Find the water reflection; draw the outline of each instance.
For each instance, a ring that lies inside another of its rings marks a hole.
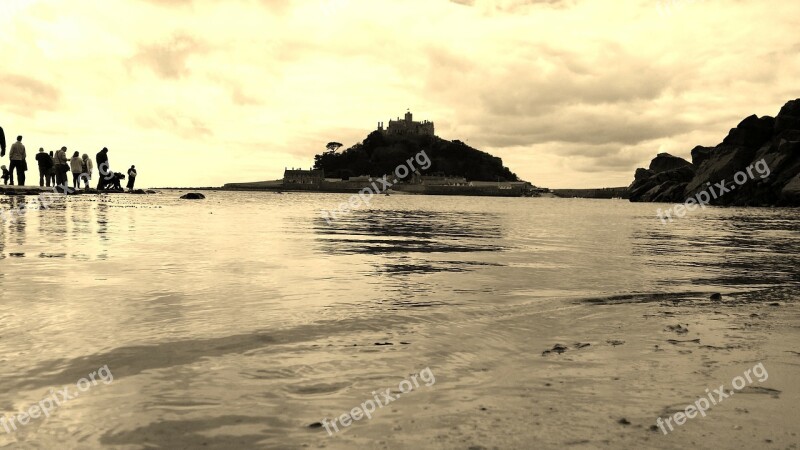
[[[688,282],[701,286],[757,287],[800,283],[800,253],[800,223],[797,219],[797,211],[792,209],[759,209],[755,210],[713,210],[708,216],[690,217],[663,227],[660,223],[638,229],[633,233],[634,255],[643,255],[644,264],[665,270],[665,274],[674,273],[677,267],[695,273],[688,276]]]
[[[499,252],[506,248],[501,244],[505,234],[499,214],[480,212],[401,210],[378,210],[372,211],[358,210],[329,224],[319,217],[315,220],[314,231],[317,235],[318,252],[327,255],[369,255],[376,272],[391,275],[400,275],[439,272],[465,272],[478,265],[491,264],[480,261],[469,261],[466,254],[460,260],[436,260],[437,255],[458,253],[465,254],[480,252]],[[404,289],[403,295],[415,295],[413,285]]]

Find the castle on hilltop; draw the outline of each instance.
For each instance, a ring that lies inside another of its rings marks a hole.
[[[434,135],[434,123],[430,121],[416,122],[412,119],[412,114],[409,110],[405,115],[404,121],[398,117],[396,121],[390,119],[388,127],[384,128],[384,123],[379,121],[377,130],[384,135]]]

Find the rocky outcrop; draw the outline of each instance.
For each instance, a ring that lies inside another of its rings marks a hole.
[[[696,176],[692,164],[681,158],[665,153],[660,153],[651,163],[649,169],[637,169],[634,182],[629,188],[630,200],[634,202],[661,201],[666,202],[683,201],[680,200],[687,185]]]
[[[767,116],[760,118],[754,115],[747,117],[727,134],[723,142],[714,147],[696,147],[691,151],[692,163],[662,152],[651,163],[649,169],[637,169],[634,180],[629,188],[631,202],[681,202],[708,192],[712,194],[709,203],[716,205],[745,206],[800,206],[800,99],[788,102],[775,118]],[[719,188],[721,182],[726,189]]]

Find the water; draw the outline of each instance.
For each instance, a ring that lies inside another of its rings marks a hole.
[[[113,383],[100,383],[61,406],[48,418],[37,418],[13,433],[0,433],[0,442],[12,448],[295,448],[310,445],[400,448],[407,444],[393,417],[417,424],[445,449],[457,443],[442,435],[448,413],[480,397],[484,371],[494,373],[521,353],[522,324],[512,318],[559,313],[576,328],[592,309],[580,300],[650,299],[758,292],[771,300],[789,299],[799,283],[800,220],[795,209],[711,209],[695,212],[666,226],[655,218],[656,205],[607,200],[394,196],[374,198],[371,210],[357,210],[329,226],[317,213],[347,200],[347,195],[210,192],[204,201],[178,200],[180,193],[167,191],[153,196],[86,196],[63,199],[48,210],[36,210],[36,200],[3,199],[3,208],[26,202],[31,209],[23,217],[0,228],[0,299],[4,307],[0,317],[2,354],[0,407],[8,417],[47,397],[49,389],[71,385],[106,364],[114,376]],[[396,404],[398,408],[333,438],[306,425],[338,415],[427,366],[437,375],[437,383]],[[560,331],[546,319],[535,328],[547,337]],[[408,418],[426,416],[442,424],[426,427]]]

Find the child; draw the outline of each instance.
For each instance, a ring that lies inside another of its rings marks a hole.
[[[0,167],[2,170],[2,177],[4,185],[7,185],[10,175],[10,173],[5,165],[3,165]]]

